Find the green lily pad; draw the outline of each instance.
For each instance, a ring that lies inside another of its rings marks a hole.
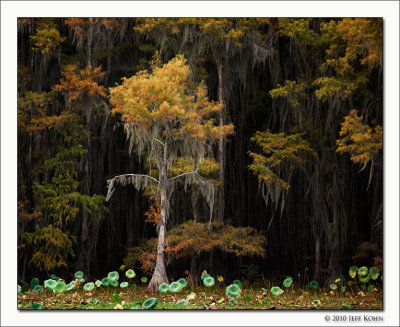
[[[240,287],[241,287],[241,282],[239,280],[235,280],[231,283],[236,285]]]
[[[74,275],[76,279],[82,279],[84,275],[85,274],[81,271],[76,271]]]
[[[85,291],[90,292],[94,290],[95,286],[96,285],[92,282],[88,282],[90,283],[86,283],[83,288]]]
[[[271,288],[271,293],[275,296],[279,296],[284,293],[284,289],[283,291],[280,287],[276,286]]]
[[[59,281],[60,279],[60,277],[59,277],[54,274],[50,274],[50,278],[56,281]]]
[[[228,286],[226,290],[226,295],[231,297],[235,297],[235,298],[241,295],[241,290],[239,286],[235,284],[231,284],[233,285]]]
[[[355,277],[357,273],[358,267],[356,266],[351,266],[349,272],[349,274],[351,278],[355,278]]]
[[[186,305],[190,302],[187,300],[181,300],[177,302],[176,305]]]
[[[111,281],[108,277],[106,277],[101,280],[102,285],[106,287],[110,285]]]
[[[185,278],[181,278],[177,281],[183,285],[183,287],[186,287],[187,285],[187,280]]]
[[[169,289],[170,292],[175,292],[173,293],[179,292],[183,289],[183,285],[181,283],[177,282],[174,282],[170,284]]]
[[[283,286],[287,288],[288,288],[292,285],[293,281],[292,277],[287,277],[283,282]]]
[[[118,287],[119,285],[119,284],[118,280],[112,280],[110,284],[110,285],[114,287]]]
[[[263,292],[268,292],[268,290],[264,288],[261,288]]]
[[[212,277],[207,273],[201,275],[201,279],[203,282],[205,278],[210,277]]]
[[[112,271],[114,272],[109,272],[107,277],[112,281],[118,281],[119,279],[119,273],[116,271]]]
[[[120,288],[125,288],[129,286],[128,282],[124,282],[120,283]]]
[[[316,281],[314,280],[310,282],[310,287],[314,290],[318,289],[319,287],[319,283]]]
[[[113,302],[117,302],[120,301],[120,295],[118,293],[114,293],[112,296],[112,300]]]
[[[318,300],[313,300],[312,303],[313,306],[316,307],[321,305],[321,302]]]
[[[379,276],[380,275],[379,270],[377,267],[372,267],[369,269],[369,273],[372,279],[372,280],[376,280]]]
[[[160,293],[165,294],[169,292],[169,285],[165,283],[163,283],[159,285],[159,289],[158,287]]]
[[[44,309],[44,306],[40,303],[32,303],[31,307],[28,308],[31,310],[39,310]]]
[[[369,271],[367,267],[365,266],[364,266],[358,269],[358,275],[361,276],[365,276],[367,275]]]
[[[189,300],[193,300],[197,298],[197,297],[196,293],[192,292],[189,294],[188,293],[187,299]]]
[[[148,282],[148,278],[144,276],[145,277],[141,277],[141,282],[143,283],[147,283]]]
[[[268,297],[264,298],[264,301],[268,303],[271,303],[272,301],[272,299]]]
[[[70,291],[75,288],[75,283],[73,280],[71,283],[67,284],[65,291]]]
[[[44,291],[43,287],[41,285],[37,285],[32,289],[32,293],[33,292],[39,295]]]
[[[53,290],[57,283],[55,280],[49,279],[50,280],[46,280],[44,281],[44,285],[45,289],[49,290]]]
[[[135,272],[131,269],[127,270],[125,274],[127,278],[128,278],[130,279],[135,277],[136,276]]]
[[[84,278],[79,278],[81,279],[78,279],[81,284],[82,284],[86,281],[85,280]]]
[[[145,301],[142,305],[142,309],[147,310],[154,309],[158,304],[158,299],[156,298],[149,298],[149,299]]]
[[[95,283],[96,287],[100,287],[102,284],[103,283],[99,280],[95,280],[97,281]]]
[[[90,298],[89,301],[95,304],[99,303],[99,300],[96,298]]]
[[[59,294],[63,293],[67,286],[65,282],[57,282],[57,283],[53,289],[53,292],[57,294]]]
[[[237,304],[237,301],[234,299],[230,299],[228,302],[228,303],[233,304]]]
[[[359,279],[361,283],[365,283],[364,284],[369,282],[370,278],[370,275],[368,274],[363,276],[359,275]]]
[[[367,289],[368,292],[373,292],[374,288],[374,286],[373,285],[369,285]]]
[[[18,294],[20,294],[22,290],[22,287],[19,285],[18,284],[17,291],[18,289]]]
[[[31,286],[34,287],[38,285],[39,285],[39,279],[37,278],[33,278],[30,283]]]
[[[215,285],[215,281],[213,277],[208,277],[204,279],[203,282],[206,287],[211,287]]]
[[[337,285],[335,284],[331,284],[330,287],[331,290],[336,290],[337,289]]]

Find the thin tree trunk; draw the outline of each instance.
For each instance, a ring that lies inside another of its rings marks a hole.
[[[159,185],[161,202],[160,213],[160,218],[158,223],[159,229],[158,236],[157,255],[156,266],[152,277],[148,287],[148,290],[152,292],[157,291],[160,284],[165,283],[169,284],[166,272],[165,261],[164,254],[165,256],[165,246],[166,222],[168,214],[167,209],[168,211],[169,205],[167,195],[167,143],[164,146],[163,160],[159,165]]]
[[[218,154],[217,158],[219,165],[219,177],[221,184],[217,190],[216,199],[216,203],[215,208],[216,206],[215,219],[218,221],[222,221],[224,217],[224,158],[225,146],[224,137],[220,135],[218,143]],[[217,63],[218,81],[218,101],[223,104],[223,73],[222,71],[223,67],[221,63]],[[224,126],[224,109],[221,109],[219,116],[219,126]]]
[[[320,280],[320,276],[321,258],[320,237],[318,234],[315,238],[315,264],[313,276],[313,279],[318,281]]]

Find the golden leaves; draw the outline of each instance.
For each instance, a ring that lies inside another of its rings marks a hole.
[[[341,129],[339,133],[340,137],[337,141],[338,147],[336,151],[339,153],[349,153],[353,162],[362,164],[366,164],[375,157],[382,148],[383,138],[382,125],[377,125],[373,128],[362,122],[363,117],[357,115],[357,111],[353,109],[348,116],[346,116],[344,121],[341,125]]]
[[[220,127],[215,125],[213,116],[222,110],[222,104],[208,100],[206,87],[204,83],[196,84],[189,81],[189,67],[186,63],[186,59],[182,56],[177,56],[165,65],[153,65],[153,72],[142,71],[130,78],[124,78],[122,84],[110,89],[110,101],[114,108],[114,112],[120,112],[126,123],[134,123],[140,127],[149,128],[156,125],[160,126],[164,129],[170,131],[169,135],[162,136],[176,138],[186,135],[203,141],[233,133],[233,126],[229,125]]]

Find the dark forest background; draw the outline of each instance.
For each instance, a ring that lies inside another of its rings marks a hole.
[[[130,153],[120,115],[113,113],[108,98],[108,88],[149,67],[157,50],[163,64],[181,53],[187,58],[193,82],[205,81],[210,99],[224,103],[224,122],[235,125],[235,133],[226,138],[223,163],[223,201],[216,200],[214,219],[235,227],[251,227],[265,237],[264,252],[250,256],[240,251],[225,252],[218,247],[199,252],[196,256],[167,254],[167,272],[170,279],[179,278],[188,270],[222,275],[226,279],[243,278],[250,281],[295,276],[295,282],[314,279],[324,282],[347,272],[350,265],[382,265],[383,221],[383,172],[382,137],[383,111],[382,50],[382,19],[291,19],[287,18],[255,19],[234,18],[228,19],[45,18],[20,18],[18,24],[18,277],[25,280],[53,273],[66,277],[81,269],[91,279],[101,277],[125,264],[141,275],[152,275],[152,240],[158,236],[151,219],[157,210],[155,200],[132,186],[118,187],[109,202],[105,202],[107,180],[119,174],[145,171],[145,161],[135,152]],[[248,167],[254,162],[249,152],[262,154],[262,148],[251,139],[257,131],[268,131],[277,136],[271,142],[283,142],[285,135],[300,134],[315,154],[309,161],[282,154],[282,160],[268,167],[278,179],[272,184]],[[167,232],[190,220],[206,223],[209,218],[207,202],[199,195],[185,189],[182,184],[172,196]],[[280,187],[282,180],[291,188]],[[188,233],[187,238],[196,238],[195,234]],[[236,233],[230,241],[238,241]]]

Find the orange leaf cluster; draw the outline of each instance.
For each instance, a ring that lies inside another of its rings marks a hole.
[[[101,72],[101,66],[93,69],[89,64],[85,69],[79,70],[76,65],[69,65],[64,68],[60,84],[54,86],[52,90],[63,93],[71,102],[75,100],[82,95],[85,94],[91,97],[99,96],[100,97],[105,97],[107,96],[105,88],[101,85],[98,84],[104,76],[106,72]]]

